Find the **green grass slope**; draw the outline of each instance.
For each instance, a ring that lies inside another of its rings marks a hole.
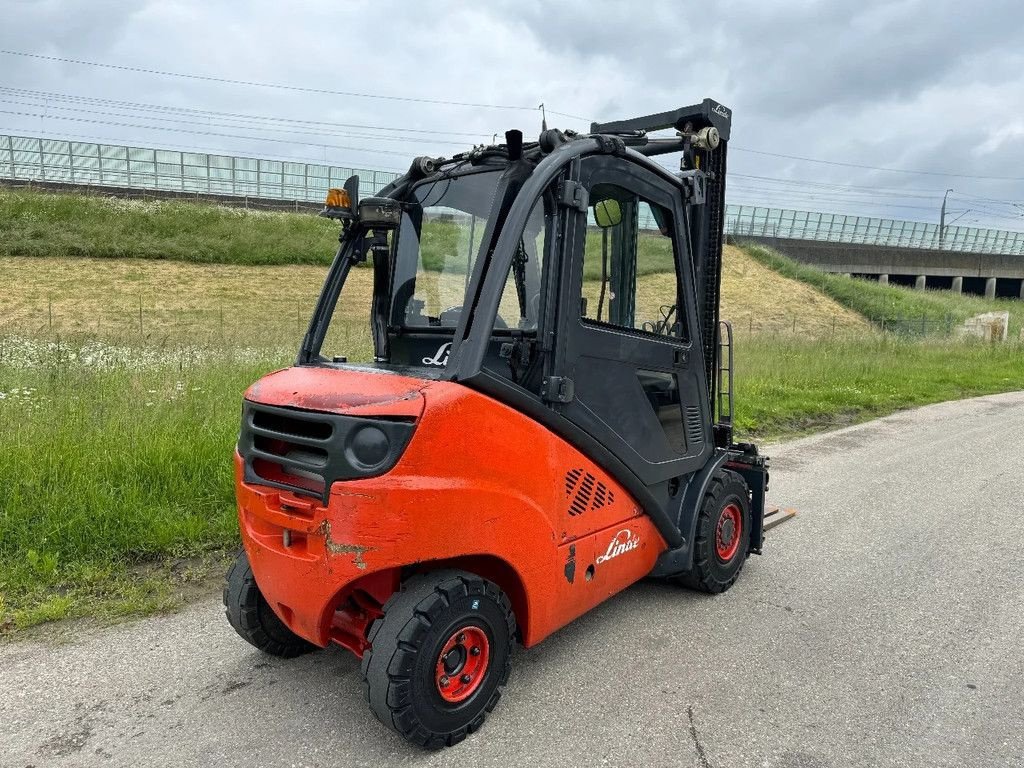
[[[873,322],[888,329],[913,333],[944,332],[972,316],[991,311],[1008,311],[1010,315],[1010,335],[1016,339],[1024,322],[1024,302],[1012,299],[987,300],[981,297],[938,290],[916,290],[909,287],[889,285],[827,273],[817,268],[800,263],[764,246],[740,242],[741,249],[762,264],[789,278],[799,280],[813,286],[840,304],[861,314]]]
[[[329,264],[336,250],[339,228],[336,222],[311,215],[258,211],[180,201],[138,201],[113,198],[0,189],[0,256],[30,256],[163,259],[202,263],[218,263],[256,265],[289,264]]]

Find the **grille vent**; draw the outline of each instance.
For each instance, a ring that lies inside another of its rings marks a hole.
[[[570,516],[578,516],[588,511],[600,509],[614,503],[614,493],[602,482],[598,481],[594,475],[578,467],[567,471],[565,478],[565,489],[567,500],[570,500],[568,511]]]
[[[704,438],[704,433],[700,409],[698,406],[686,406],[685,410],[686,416],[686,432],[688,448],[694,450],[702,446]]]

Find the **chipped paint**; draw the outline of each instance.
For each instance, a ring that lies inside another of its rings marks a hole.
[[[334,369],[294,367],[281,370],[262,378],[247,390],[246,399],[278,406],[341,414],[406,416],[416,419],[422,415],[424,399],[423,392],[434,383],[411,377],[394,374],[385,376],[357,367]]]
[[[329,554],[349,554],[354,555],[354,565],[361,570],[365,570],[367,565],[363,557],[367,552],[372,551],[372,548],[358,545],[335,542],[331,537],[331,525],[329,520],[324,520],[316,532],[325,537],[325,546]]]

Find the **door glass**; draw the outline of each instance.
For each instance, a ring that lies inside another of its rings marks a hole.
[[[589,213],[583,263],[581,315],[585,321],[631,330],[686,339],[673,240],[675,228],[670,211],[624,188],[609,184],[595,184],[590,191],[591,208]]]

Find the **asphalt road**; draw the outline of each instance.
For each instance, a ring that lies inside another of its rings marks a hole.
[[[214,596],[175,615],[85,633],[64,646],[24,641],[0,646],[0,766],[508,766],[659,766],[809,768],[831,766],[1024,766],[1024,478],[1024,392],[933,406],[775,447],[770,501],[800,510],[800,516],[770,533],[764,557],[750,559],[737,586],[714,599],[649,582],[633,587],[530,651],[519,650],[506,694],[480,733],[452,749],[430,754],[414,750],[375,722],[364,703],[356,659],[338,649],[287,662],[263,657],[234,637]]]

